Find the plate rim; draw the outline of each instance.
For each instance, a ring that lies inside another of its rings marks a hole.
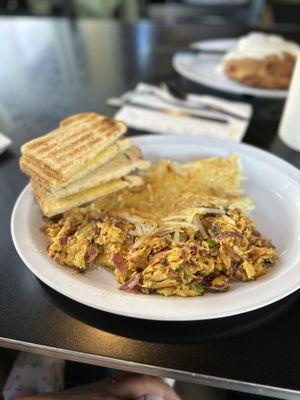
[[[13,243],[18,254],[24,264],[34,275],[48,286],[57,292],[77,302],[96,309],[118,315],[134,318],[161,321],[196,321],[223,318],[246,313],[265,307],[286,297],[300,288],[300,280],[289,287],[289,289],[281,291],[275,296],[270,297],[253,305],[244,306],[221,315],[212,314],[207,316],[189,316],[181,315],[175,319],[174,316],[168,317],[168,315],[150,315],[137,312],[133,313],[129,311],[116,312],[116,310],[109,307],[93,304],[79,296],[73,295],[72,291],[67,291],[58,287],[54,284],[37,269],[30,262],[23,253],[22,249],[19,245],[16,230],[16,215],[24,197],[30,189],[29,182],[22,190],[18,196],[12,211],[10,224]],[[278,169],[278,163],[282,165],[291,172],[290,178],[294,180],[296,179],[296,183],[300,185],[300,171],[293,165],[275,155],[250,144],[230,142],[229,140],[204,137],[198,137],[190,136],[190,139],[198,140],[204,144],[214,147],[214,143],[219,145],[225,143],[246,149],[246,153],[254,151],[260,153],[275,163]],[[132,139],[134,140],[150,141],[159,137],[161,141],[167,141],[171,138],[176,141],[179,139],[186,140],[186,135],[169,135],[159,136],[151,134],[152,135],[140,135]]]
[[[235,83],[240,85],[237,87],[220,87],[217,83],[215,84],[212,80],[212,83],[208,83],[204,78],[202,81],[201,76],[194,78],[194,74],[184,69],[179,63],[179,59],[185,57],[195,57],[195,55],[187,51],[183,54],[176,52],[172,57],[172,64],[175,71],[185,78],[197,84],[199,84],[215,90],[236,95],[248,95],[256,97],[280,99],[285,99],[288,94],[288,90],[284,90],[274,89],[274,93],[271,89],[257,88],[251,87],[235,82]],[[230,38],[219,38],[196,41],[191,43],[191,47],[219,41],[228,41],[239,40],[235,36]]]

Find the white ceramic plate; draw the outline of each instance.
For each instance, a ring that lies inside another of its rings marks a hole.
[[[282,98],[286,98],[288,91],[286,90],[274,90],[254,88],[240,84],[226,77],[222,70],[219,66],[222,58],[222,55],[193,54],[188,52],[175,54],[173,58],[173,66],[178,73],[184,77],[189,79],[195,82],[211,88],[228,92],[241,95],[250,95],[259,97]],[[217,39],[197,42],[192,45],[195,48],[204,49],[223,50],[227,51],[235,47],[236,39]]]
[[[13,241],[20,256],[29,269],[41,280],[57,291],[79,302],[98,309],[118,314],[139,318],[159,320],[197,320],[223,317],[246,312],[264,306],[282,298],[298,289],[300,284],[300,172],[295,168],[284,161],[268,153],[248,145],[234,143],[223,140],[189,136],[159,136],[150,135],[134,138],[134,142],[142,149],[146,158],[156,162],[163,157],[181,161],[186,161],[201,157],[214,155],[228,156],[234,152],[239,154],[248,179],[245,183],[246,194],[255,200],[256,209],[252,216],[261,232],[273,241],[281,255],[280,261],[265,276],[254,282],[235,284],[228,292],[220,294],[207,294],[202,297],[193,298],[165,297],[154,295],[133,294],[120,291],[113,275],[101,268],[81,274],[76,273],[58,265],[48,257],[46,249],[46,238],[40,230],[42,223],[42,215],[29,186],[25,188],[18,198],[12,215],[11,226]]]

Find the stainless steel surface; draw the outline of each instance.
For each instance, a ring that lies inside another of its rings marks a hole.
[[[71,351],[63,351],[59,349],[26,342],[25,343],[0,337],[0,346],[33,353],[51,357],[61,358],[67,360],[90,364],[103,366],[109,368],[133,372],[146,374],[183,381],[200,384],[208,386],[254,394],[268,396],[280,399],[293,400],[299,400],[299,392],[275,387],[253,384],[245,382],[228,379],[224,379],[208,375],[193,373],[188,373],[184,371],[165,368],[154,367],[150,365],[119,360],[112,358]]]

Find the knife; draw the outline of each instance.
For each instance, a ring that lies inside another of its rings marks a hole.
[[[149,110],[175,116],[181,116],[196,119],[204,120],[212,122],[224,124],[228,124],[228,120],[226,119],[215,117],[211,117],[202,115],[198,115],[190,113],[175,107],[170,107],[166,108],[147,105],[143,105],[139,103],[133,101],[127,100],[120,100],[117,98],[112,98],[108,100],[108,105],[115,107],[120,107],[126,105],[132,106],[140,109]]]
[[[191,46],[192,47],[159,47],[152,49],[152,53],[156,55],[172,55],[176,53],[182,53],[197,54],[201,54],[215,56],[224,56],[227,51],[228,53],[228,49],[219,49],[195,47]]]

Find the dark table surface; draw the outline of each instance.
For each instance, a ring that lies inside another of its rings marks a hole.
[[[12,138],[13,146],[0,157],[0,244],[0,345],[96,364],[165,376],[222,387],[286,398],[299,398],[300,394],[300,301],[298,292],[270,306],[243,315],[210,321],[177,323],[135,320],[90,309],[58,294],[41,283],[24,265],[15,251],[10,234],[10,216],[15,200],[27,181],[18,168],[19,147],[22,143],[55,127],[60,119],[70,114],[88,110],[111,114],[112,110],[104,104],[107,97],[121,94],[139,81],[158,83],[164,80],[172,81],[185,90],[223,95],[181,79],[172,69],[170,52],[175,48],[201,38],[233,37],[244,33],[246,29],[236,26],[162,26],[144,22],[133,25],[124,25],[111,21],[82,20],[74,22],[62,19],[2,18],[0,22],[0,130]],[[300,168],[300,155],[286,147],[277,137],[277,128],[284,101],[222,95],[227,98],[246,100],[254,105],[254,116],[244,141],[271,151]],[[300,31],[286,31],[284,35],[300,41]]]

